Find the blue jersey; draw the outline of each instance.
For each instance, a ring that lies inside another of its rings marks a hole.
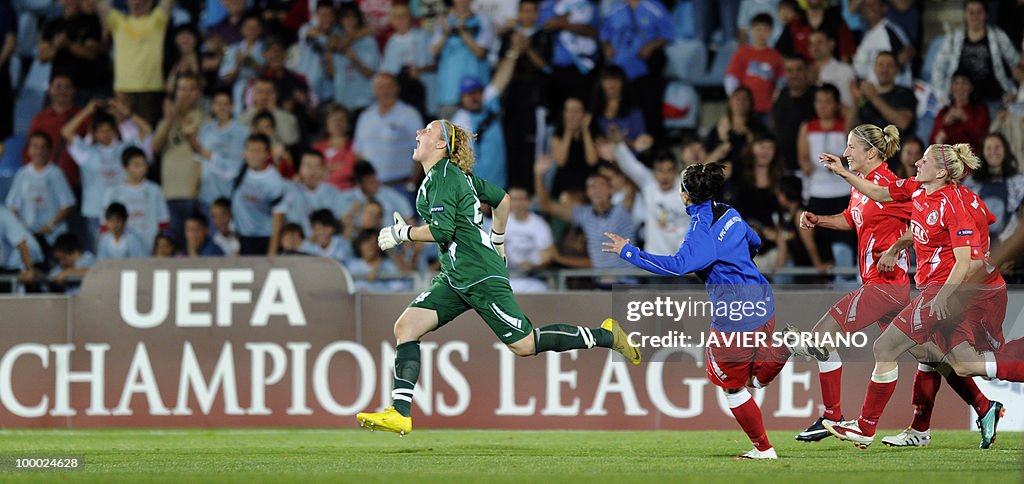
[[[232,197],[232,213],[237,233],[242,236],[251,237],[271,237],[273,214],[278,213],[284,214],[287,210],[287,183],[281,178],[274,166],[269,166],[258,172],[247,168]]]
[[[472,142],[477,157],[473,169],[474,174],[502,188],[507,188],[507,172],[504,133],[501,120],[502,116],[499,94],[493,87],[489,86],[484,90],[482,110],[473,112],[461,108],[452,116],[452,123],[466,127],[478,134],[478,138]]]
[[[141,237],[148,252],[153,246],[156,237],[162,225],[168,224],[170,220],[169,210],[161,188],[151,181],[145,180],[136,186],[125,183],[108,191],[103,204],[107,208],[111,203],[118,202],[126,207],[128,214],[126,226]]]
[[[82,204],[81,211],[83,216],[98,219],[102,218],[106,207],[102,207],[103,197],[108,190],[119,185],[124,182],[126,175],[122,165],[121,156],[125,148],[136,144],[132,142],[115,142],[106,146],[95,143],[90,143],[81,137],[75,136],[67,151],[80,168],[82,184]]]
[[[456,30],[457,21],[454,15],[448,15],[447,20],[452,33],[446,37],[440,26],[436,26],[431,45],[443,40],[444,45],[438,56],[436,102],[441,105],[456,105],[459,101],[459,86],[463,76],[473,76],[486,84],[490,79],[491,70],[487,57],[477,58]],[[478,15],[474,15],[464,22],[463,27],[478,44],[485,49],[489,49],[495,40],[494,29],[487,20]]]
[[[657,274],[677,276],[695,272],[706,284],[709,298],[713,305],[750,302],[756,306],[761,305],[763,311],[753,311],[736,318],[716,313],[712,318],[712,327],[717,330],[727,332],[751,331],[763,325],[774,316],[774,304],[771,288],[767,280],[758,270],[752,258],[762,243],[760,239],[734,208],[724,204],[709,201],[696,205],[688,206],[686,210],[691,217],[691,225],[685,239],[675,255],[655,255],[647,253],[630,244],[626,244],[620,252],[620,257],[638,267]]]
[[[286,221],[299,224],[307,236],[311,233],[310,215],[316,210],[327,209],[331,211],[335,218],[339,218],[346,213],[341,210],[346,204],[345,196],[335,187],[327,183],[322,183],[313,190],[309,190],[303,183],[288,183],[289,191],[288,195]]]
[[[43,253],[37,241],[12,212],[0,205],[0,268],[25,270],[20,251],[18,247],[23,241],[27,244],[32,262],[38,263],[43,261]]]
[[[661,3],[650,0],[641,0],[634,9],[626,2],[622,2],[603,19],[599,37],[601,41],[610,43],[615,51],[613,59],[606,59],[609,63],[616,64],[623,68],[629,80],[633,80],[648,73],[647,63],[637,55],[642,47],[652,41],[662,39],[671,42],[675,36],[670,16]]]
[[[333,84],[333,100],[351,111],[355,111],[364,108],[373,102],[372,81],[372,76],[364,76],[347,56],[339,54],[333,54],[334,67]],[[373,36],[365,36],[354,42],[350,47],[362,64],[372,71],[376,71],[380,62],[378,46]]]
[[[139,258],[147,257],[151,255],[146,244],[137,234],[130,230],[126,229],[119,240],[115,240],[113,232],[105,232],[100,239],[98,245],[97,260]]]
[[[316,243],[308,241],[304,242],[300,248],[301,252],[311,255],[316,256],[332,258],[340,263],[346,263],[354,259],[354,253],[350,242],[342,237],[336,235],[331,238],[330,242],[325,248]]]
[[[24,166],[17,171],[6,199],[6,206],[16,212],[29,231],[36,233],[44,226],[50,223],[60,211],[75,204],[75,198],[62,171],[53,164],[46,164],[41,171],[36,169],[30,164]],[[52,228],[46,238],[51,245],[58,236],[66,231],[66,224],[63,220]]]
[[[234,178],[240,171],[245,163],[241,157],[226,156],[218,152],[214,152],[211,160],[201,160],[201,173],[198,200],[207,205],[211,205],[218,198],[231,198]]]

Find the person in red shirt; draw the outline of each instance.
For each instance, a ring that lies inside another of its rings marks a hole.
[[[778,82],[784,75],[784,61],[780,53],[767,44],[772,31],[773,20],[769,14],[757,14],[751,21],[751,44],[740,46],[735,52],[729,63],[726,73],[725,86],[726,91],[731,94],[738,86],[745,86],[753,92],[754,108],[757,113],[765,115],[771,112],[773,96]]]
[[[61,132],[65,124],[79,112],[80,108],[73,105],[75,90],[72,79],[67,74],[58,74],[51,79],[48,92],[50,100],[50,104],[34,116],[28,129],[29,133],[41,131],[57,142],[51,152],[51,160],[60,167],[71,188],[80,187],[80,175],[78,167],[69,154]],[[88,132],[88,121],[80,126],[77,134],[84,137]],[[23,154],[25,165],[29,162],[26,142],[26,148]]]
[[[864,195],[877,202],[912,202],[911,226],[918,263],[915,279],[921,294],[896,317],[874,344],[875,365],[859,419],[840,423],[822,422],[828,431],[842,440],[850,440],[863,449],[873,442],[877,423],[895,388],[898,372],[896,358],[916,346],[933,340],[944,353],[949,352],[947,334],[965,331],[959,326],[951,331],[941,327],[954,315],[950,298],[971,273],[972,253],[979,246],[977,228],[972,214],[965,205],[958,184],[971,170],[980,166],[980,162],[966,143],[954,146],[933,144],[916,164],[917,174],[914,179],[899,179],[887,186],[880,186],[845,170],[838,156],[821,154],[821,162]]]
[[[966,71],[958,71],[953,74],[950,90],[950,104],[941,109],[936,117],[929,139],[930,144],[946,144],[969,143],[976,152],[981,152],[985,137],[988,132],[990,121],[988,109],[984,104],[972,103],[973,83]]]
[[[324,124],[327,137],[313,144],[313,148],[323,154],[329,174],[325,181],[339,189],[348,189],[353,187],[354,168],[356,160],[353,141],[350,135],[350,114],[345,108],[339,105],[332,105],[327,111]]]

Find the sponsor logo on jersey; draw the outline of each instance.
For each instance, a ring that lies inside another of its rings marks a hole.
[[[898,187],[902,187],[904,184],[906,180],[907,179],[898,179],[895,183],[896,186]]]
[[[442,212],[444,211],[444,207],[442,206],[434,206],[430,208],[430,212],[434,213],[437,212]]]
[[[973,234],[973,230],[968,229],[966,230],[959,230],[957,233],[958,236],[969,236]]]
[[[926,216],[926,221],[928,225],[934,225],[938,222],[939,215],[937,210],[933,210]]]
[[[928,230],[915,220],[911,220],[911,228],[915,241],[916,241],[922,244],[927,244],[929,240]]]
[[[863,224],[863,218],[862,209],[859,207],[854,207],[851,211],[851,216],[853,220],[857,227],[861,227]]]

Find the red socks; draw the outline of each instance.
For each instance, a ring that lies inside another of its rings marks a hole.
[[[914,415],[911,428],[920,432],[927,431],[930,427],[930,420],[934,406],[936,395],[941,385],[942,377],[933,367],[919,363],[919,368],[915,376],[913,389],[912,402],[914,409]]]
[[[957,373],[951,373],[945,379],[950,386],[965,402],[973,407],[978,415],[982,415],[987,412],[991,403],[989,399],[982,393],[972,377],[962,377],[955,374]]]
[[[753,399],[749,392],[745,389],[741,389],[738,393],[727,393],[726,397],[733,414],[740,426],[748,436],[755,448],[760,451],[766,451],[772,447],[766,435],[759,406]]]
[[[898,375],[898,367],[880,375],[872,375],[871,379],[868,385],[867,391],[859,420],[859,426],[862,433],[867,436],[874,436],[878,421],[884,409],[892,395],[895,389]]]
[[[837,421],[842,418],[841,401],[842,369],[842,364],[837,353],[834,350],[830,355],[828,361],[818,362],[819,372],[819,380],[821,388],[823,404],[825,408],[822,416],[827,419]]]

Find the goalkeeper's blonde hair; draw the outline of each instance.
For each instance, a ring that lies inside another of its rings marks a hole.
[[[472,143],[476,139],[476,135],[464,128],[456,125],[449,120],[443,119],[438,121],[444,132],[441,138],[446,141],[446,150],[448,153],[450,161],[458,167],[465,173],[471,173],[475,160],[475,154],[473,150]]]

